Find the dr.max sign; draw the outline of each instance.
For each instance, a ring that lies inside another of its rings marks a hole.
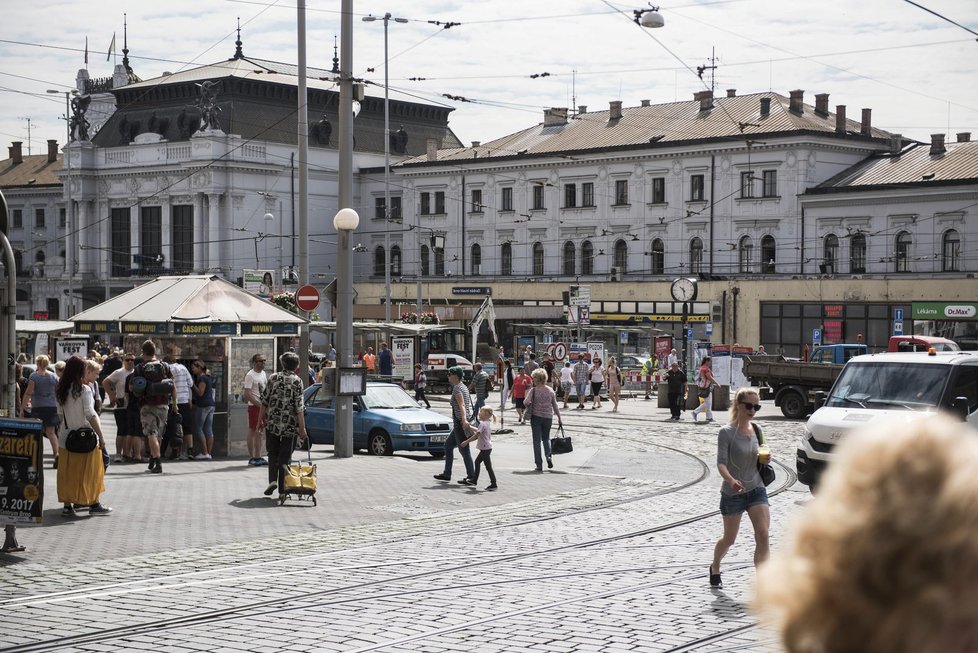
[[[978,303],[962,302],[944,303],[932,302],[922,303],[914,302],[912,306],[912,317],[916,320],[939,320],[943,319],[958,320],[973,320],[978,319]]]

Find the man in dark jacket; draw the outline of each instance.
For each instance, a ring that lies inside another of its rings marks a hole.
[[[686,382],[686,374],[680,368],[678,362],[673,362],[669,370],[666,374],[666,379],[668,390],[668,400],[671,413],[671,420],[676,421],[680,420],[683,404],[683,399]]]

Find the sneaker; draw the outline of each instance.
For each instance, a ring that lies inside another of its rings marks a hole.
[[[492,484],[484,488],[488,491],[494,491],[498,489],[498,487],[496,484]]]
[[[434,479],[444,481],[450,481],[451,477],[445,474],[437,474],[433,476]]]
[[[83,510],[89,510],[91,506],[79,504],[72,504],[72,508],[77,512]]]
[[[103,516],[108,515],[112,512],[112,508],[104,506],[99,503],[93,504],[90,509],[90,515]]]
[[[715,421],[713,418],[708,418],[705,420],[707,423],[711,423]]]
[[[74,508],[71,506],[67,505],[63,507],[61,514],[64,517],[72,517],[76,515]]]
[[[212,455],[210,454],[203,454],[205,455],[207,460],[211,460],[212,459]]]
[[[204,453],[200,453],[193,457],[194,460],[206,460],[210,457],[206,454]]]
[[[162,472],[162,466],[158,461],[156,465],[149,473],[156,474],[161,474]]]
[[[268,485],[264,491],[264,496],[271,496],[278,486],[276,482],[273,482],[268,484]]]
[[[250,458],[247,464],[250,466],[254,466],[257,464],[255,458]]]
[[[116,464],[120,464],[124,462],[122,457],[117,455],[112,459],[112,463]]]
[[[58,468],[58,457],[57,454],[54,458],[52,466],[52,469],[57,470]]]
[[[158,463],[156,459],[151,458],[148,465],[147,470],[148,472],[152,472],[154,470]]]
[[[552,469],[553,467],[553,465],[552,458],[549,457],[545,460],[547,460],[547,465],[548,469]]]
[[[721,574],[718,573],[714,574],[712,570],[712,563],[709,568],[709,582],[711,587],[716,588],[722,588],[722,583]]]
[[[475,482],[470,479],[466,478],[458,481],[459,485],[470,486],[474,486]]]
[[[255,465],[258,466],[268,466],[268,461],[264,458],[260,457],[255,459]]]

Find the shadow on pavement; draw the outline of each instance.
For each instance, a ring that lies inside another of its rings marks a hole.
[[[253,497],[246,499],[236,499],[229,502],[228,505],[232,507],[250,509],[272,508],[277,507],[278,501],[272,498],[262,497]]]

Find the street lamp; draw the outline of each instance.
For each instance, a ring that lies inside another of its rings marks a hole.
[[[658,12],[660,7],[655,7],[650,4],[650,9],[633,10],[634,18],[634,22],[645,28],[660,28],[664,26],[664,19]]]
[[[385,164],[385,199],[384,204],[385,238],[384,260],[385,276],[385,322],[391,322],[391,285],[390,262],[390,233],[389,229],[391,214],[390,181],[390,137],[389,114],[388,35],[388,27],[390,20],[399,23],[407,23],[409,19],[394,17],[388,11],[381,19],[370,14],[362,18],[362,22],[373,22],[377,20],[383,20],[384,26],[384,91],[385,95],[384,112],[384,142]]]
[[[335,320],[336,326],[338,364],[340,370],[353,367],[353,323],[352,294],[353,290],[350,248],[350,234],[359,226],[359,214],[351,208],[342,208],[335,214],[333,224],[338,236],[337,253],[337,302]],[[336,403],[334,436],[334,454],[338,457],[352,457],[353,447],[353,397],[349,395],[338,395],[334,398]]]
[[[71,242],[72,231],[74,223],[72,210],[73,206],[71,195],[71,177],[70,154],[68,147],[72,139],[70,104],[70,96],[79,94],[77,90],[63,91],[48,89],[47,93],[56,95],[64,93],[66,106],[65,116],[67,140],[65,146],[64,160],[66,173],[66,196],[65,249],[66,253],[65,268],[68,275],[68,292],[66,318],[70,318],[73,312],[73,285],[75,261],[74,247]]]

